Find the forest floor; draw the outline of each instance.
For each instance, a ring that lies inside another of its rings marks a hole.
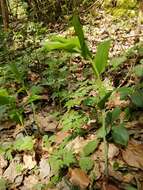
[[[109,57],[109,65],[106,70],[102,75],[102,80],[107,90],[113,92],[111,96],[105,100],[108,95],[98,99],[98,89],[95,83],[91,68],[89,62],[80,57],[79,54],[70,54],[63,52],[54,52],[44,53],[39,51],[45,40],[53,35],[65,36],[69,38],[74,36],[74,30],[72,26],[66,29],[59,30],[60,25],[56,24],[52,30],[57,32],[51,33],[50,29],[43,28],[44,34],[40,31],[42,33],[27,49],[23,48],[23,43],[29,44],[33,34],[32,32],[21,42],[19,36],[11,46],[11,51],[16,53],[10,56],[16,60],[16,65],[23,63],[22,67],[10,67],[15,72],[5,71],[9,75],[7,81],[2,87],[12,89],[11,92],[16,93],[16,106],[19,111],[17,112],[12,108],[5,109],[13,109],[10,118],[14,118],[18,115],[19,124],[12,120],[7,116],[8,110],[2,112],[1,117],[3,120],[0,124],[0,140],[1,144],[0,149],[0,190],[40,190],[44,189],[49,190],[94,189],[113,190],[143,190],[143,91],[142,87],[143,67],[143,31],[138,24],[138,16],[131,17],[123,16],[120,18],[116,18],[99,9],[97,16],[91,12],[83,15],[81,20],[85,34],[86,39],[92,53],[96,53],[97,44],[108,38],[112,40]],[[101,109],[94,104],[106,101],[104,109]],[[25,84],[21,84],[21,75],[24,75]],[[27,94],[23,92],[28,87]],[[106,125],[106,135],[104,129],[104,125]],[[40,29],[36,29],[37,35]],[[13,75],[18,76],[14,78]]]

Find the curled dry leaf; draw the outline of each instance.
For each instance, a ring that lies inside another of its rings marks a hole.
[[[78,186],[82,189],[84,189],[88,187],[90,183],[89,177],[87,176],[85,172],[78,168],[73,168],[75,169],[69,169],[69,174],[71,183]]]
[[[141,144],[141,142],[133,140],[131,140],[128,144],[127,148],[124,150],[122,150],[122,156],[125,162],[130,166],[138,168],[143,169],[143,144]]]

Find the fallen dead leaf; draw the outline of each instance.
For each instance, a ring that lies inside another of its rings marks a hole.
[[[0,177],[2,177],[3,170],[7,165],[8,164],[7,160],[4,159],[3,155],[0,155]]]
[[[123,176],[123,182],[127,183],[131,183],[131,182],[135,176],[133,174],[129,173],[128,173],[124,175]]]
[[[56,186],[57,188],[57,190],[71,190],[71,189],[67,183],[63,178]]]
[[[46,117],[39,113],[39,114],[36,115],[36,121],[38,124],[38,125],[42,131],[47,132],[55,132],[57,128],[58,124],[58,123],[52,115],[50,115],[46,116]]]
[[[17,178],[15,177],[18,177],[21,173],[23,171],[19,172],[16,170],[17,166],[20,162],[20,157],[19,159],[18,157],[14,159],[10,164],[3,174],[3,176],[4,178],[9,180],[11,182],[15,182],[13,181]]]
[[[113,160],[113,158],[119,154],[119,148],[118,148],[113,144],[109,144],[108,149],[108,158],[109,160]]]
[[[117,180],[121,182],[123,181],[123,176],[121,172],[119,171],[114,170],[112,166],[109,166],[108,168],[108,172],[109,176],[110,176]]]
[[[103,142],[99,145],[99,146],[97,150],[92,156],[94,160],[100,159],[98,160],[104,161],[105,158],[104,147],[105,146]],[[109,161],[112,161],[114,157],[118,155],[119,154],[119,150],[115,145],[110,143],[108,146],[108,157]]]
[[[6,167],[8,163],[7,160],[5,160],[3,155],[0,155],[0,168],[2,168],[2,169]]]
[[[65,132],[61,131],[57,133],[55,137],[55,143],[58,144],[62,143],[63,140],[70,135],[70,133],[66,131]]]
[[[33,188],[34,186],[35,185],[39,182],[38,177],[34,175],[29,175],[31,176],[26,177],[24,181],[24,184],[21,188],[20,186],[21,190],[33,190],[36,188]]]
[[[48,164],[47,159],[44,159],[42,158],[39,164],[40,172],[40,174],[39,175],[41,179],[48,178],[50,177],[50,173],[51,169],[49,163]]]
[[[73,150],[73,152],[77,154],[80,153],[87,142],[85,141],[83,137],[76,137],[75,139],[69,142],[66,146],[67,149],[69,150]]]
[[[73,168],[75,169],[69,169],[70,180],[72,184],[80,186],[81,189],[84,189],[88,187],[90,183],[89,177],[87,176],[85,172],[78,168]]]
[[[110,109],[116,107],[124,108],[128,106],[129,105],[129,101],[125,100],[127,101],[123,100],[120,99],[120,94],[119,93],[115,93],[111,98],[107,104],[107,107]]]
[[[10,121],[6,121],[4,122],[0,122],[0,131],[4,130],[8,130],[14,127],[15,126],[15,122]]]
[[[26,153],[23,157],[24,167],[30,170],[36,166],[36,161],[32,159],[34,158],[30,155],[26,155]]]
[[[120,190],[120,189],[113,185],[109,184],[107,185],[102,189],[107,190]]]
[[[141,144],[141,142],[133,140],[131,140],[128,144],[127,148],[124,150],[122,150],[122,156],[125,162],[130,166],[142,169],[143,171],[143,144]]]

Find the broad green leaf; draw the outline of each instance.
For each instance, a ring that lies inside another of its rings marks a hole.
[[[23,124],[23,110],[17,110],[13,109],[9,114],[10,118],[14,121],[15,121],[20,124]]]
[[[10,97],[5,89],[0,89],[0,106],[9,104],[15,101],[15,98],[11,96]]]
[[[6,89],[0,89],[0,96],[8,96],[8,93]]]
[[[143,65],[137,65],[134,67],[134,71],[136,75],[136,76],[141,77],[143,76]]]
[[[108,133],[109,135],[110,130],[109,126],[107,129],[106,127],[106,132],[103,126],[101,127],[97,130],[97,138],[101,139],[104,138]]]
[[[102,42],[98,45],[97,50],[97,52],[93,61],[94,61],[94,68],[95,66],[97,70],[100,75],[103,71],[104,72],[105,69],[107,65],[108,58],[110,46],[111,40],[107,40]]]
[[[120,93],[120,98],[122,99],[126,99],[127,97],[128,96],[132,94],[133,90],[131,87],[122,87],[120,88],[116,91]]]
[[[6,180],[2,178],[0,178],[0,190],[6,190],[7,189]]]
[[[0,96],[0,106],[5,105],[11,104],[9,103],[12,101],[12,97],[8,96],[7,97],[3,96]]]
[[[118,107],[116,107],[112,112],[112,122],[119,118],[121,111],[122,110]]]
[[[87,156],[93,153],[98,146],[100,141],[97,139],[94,140],[89,142],[88,142],[83,149],[83,152],[84,156]]]
[[[65,150],[63,154],[63,164],[67,166],[70,166],[70,164],[75,163],[75,158],[72,152],[70,151]]]
[[[115,69],[119,66],[123,64],[127,59],[127,57],[125,56],[119,56],[121,57],[116,57],[111,60],[111,64],[113,68],[114,69]]]
[[[89,157],[82,157],[81,159],[80,157],[79,164],[79,165],[82,170],[87,171],[91,170],[94,164],[92,159]]]
[[[28,150],[32,150],[33,148],[34,143],[32,139],[32,137],[28,136],[20,138],[18,138],[14,143],[14,149],[20,151]]]
[[[8,150],[5,152],[5,158],[10,161],[12,161],[13,158],[12,153],[12,148]]]
[[[54,157],[49,158],[49,163],[51,167],[53,172],[56,174],[59,172],[60,168],[64,167],[63,166],[63,161],[61,159],[57,159],[57,158],[53,156]]]
[[[75,14],[74,14],[72,19],[72,23],[74,27],[75,32],[78,37],[80,43],[82,54],[83,57],[86,58],[91,57],[91,54],[86,43],[85,39],[84,34],[81,23],[80,22],[79,16]]]
[[[138,107],[143,107],[143,89],[138,89],[140,90],[136,90],[131,96],[131,99],[133,103],[134,104]]]
[[[129,139],[129,135],[127,129],[122,125],[121,125],[118,127],[113,126],[112,129],[112,137],[115,143],[125,146],[127,146]]]
[[[77,37],[73,37],[68,39],[58,36],[56,36],[52,38],[51,41],[45,42],[44,46],[44,50],[46,51],[61,50],[65,50],[69,52],[80,52],[80,46],[79,41]]]
[[[102,97],[98,103],[98,107],[101,109],[102,109],[106,106],[105,105],[112,93],[112,91],[111,91],[109,92],[108,92]]]

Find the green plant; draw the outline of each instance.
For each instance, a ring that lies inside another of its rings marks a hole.
[[[91,170],[92,169],[94,164],[93,160],[89,157],[81,157],[79,161],[79,165],[82,170],[87,171]]]
[[[34,142],[32,137],[31,136],[27,136],[25,137],[20,137],[15,140],[15,141],[5,144],[0,144],[0,154],[1,154],[5,156],[7,160],[12,160],[13,158],[12,153],[16,151],[18,152],[25,151],[31,151],[33,150]]]
[[[44,47],[44,51],[47,50],[47,51],[56,50],[65,50],[73,53],[74,52],[81,53],[81,54],[85,60],[86,59],[90,61],[95,77],[96,81],[95,81],[97,89],[98,89],[99,93],[99,102],[104,99],[106,102],[110,94],[107,97],[107,91],[101,79],[101,75],[105,70],[107,66],[108,57],[110,45],[110,40],[105,41],[99,44],[96,55],[94,57],[90,51],[86,43],[83,30],[79,20],[79,17],[75,14],[74,14],[72,19],[72,23],[74,27],[76,34],[78,38],[78,42],[76,37],[71,39],[65,39],[58,37],[53,39],[55,40],[56,39],[57,40],[53,42],[53,41],[46,43]],[[67,120],[68,124],[70,125],[63,123],[64,129],[69,129],[74,127],[74,123],[71,122],[75,120],[73,120],[73,115],[71,121],[69,116]],[[91,143],[95,145],[91,149],[89,144],[89,148],[85,148],[88,150],[89,154],[93,152],[96,148],[98,144],[95,140]],[[106,142],[106,128],[105,123],[104,121],[103,127],[105,132],[103,137],[105,144]],[[69,102],[68,102],[67,106],[70,108],[71,107],[72,107]],[[77,123],[75,124],[76,128],[78,127]],[[107,151],[106,152],[106,161],[107,159]],[[79,100],[78,99],[79,103],[81,102],[80,98]],[[77,121],[79,124],[79,117]],[[106,96],[107,98],[104,97]],[[69,111],[68,114],[70,113]],[[107,163],[106,166],[107,168]],[[107,145],[106,148],[107,149]]]
[[[70,165],[75,163],[76,161],[76,160],[73,153],[65,148],[61,148],[61,149],[56,150],[51,156],[49,160],[50,166],[51,164],[52,169],[55,174],[59,173],[61,169],[65,167],[69,167]]]

